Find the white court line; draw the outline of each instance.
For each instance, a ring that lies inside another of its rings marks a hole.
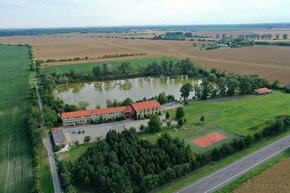
[[[251,166],[245,170],[235,175],[221,183],[217,185],[205,192],[206,193],[207,193],[223,184],[240,175],[241,174],[242,174],[253,168],[263,162],[269,159],[270,158],[275,156],[276,155],[289,148],[290,147],[287,147],[283,149],[270,156],[271,157],[266,158],[263,160]]]
[[[216,171],[209,175],[197,181],[192,184],[191,184],[188,186],[183,188],[178,191],[175,192],[178,193],[179,193],[183,191],[200,182],[220,172],[236,164],[253,155],[261,151],[270,147],[283,140],[287,139],[290,135],[289,135],[287,136],[286,136],[278,140],[263,147],[256,151],[251,153],[240,159],[233,162],[221,169],[217,171]]]

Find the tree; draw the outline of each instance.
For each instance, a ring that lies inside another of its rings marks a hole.
[[[109,75],[110,69],[109,70],[109,65],[106,63],[104,63],[102,67],[103,75]]]
[[[214,73],[210,73],[209,77],[206,79],[211,82],[215,82],[217,78],[215,74]]]
[[[178,125],[183,126],[184,122],[182,118],[178,120]]]
[[[154,114],[150,116],[150,119],[148,123],[148,131],[153,133],[155,132],[159,132],[161,129],[161,123],[160,118],[156,115]]]
[[[88,143],[91,139],[91,136],[86,136],[84,139],[84,143]]]
[[[159,94],[158,97],[158,101],[160,104],[164,104],[168,102],[168,98],[164,92],[163,92]]]
[[[100,66],[95,66],[93,69],[93,73],[96,78],[99,78],[100,77],[102,73],[101,68]]]
[[[80,110],[86,110],[90,103],[87,101],[80,101],[78,104],[80,108]]]
[[[229,96],[233,96],[234,95],[236,90],[238,87],[240,83],[239,81],[233,78],[229,79],[227,82],[227,86],[228,88],[227,93]]]
[[[288,34],[283,34],[283,39],[288,39]]]
[[[201,97],[201,89],[199,85],[197,83],[194,87],[195,98],[200,99]]]
[[[146,128],[142,123],[139,128],[140,131],[145,131]]]
[[[226,88],[227,90],[226,83],[226,79],[223,77],[221,77],[217,79],[217,87],[220,95],[223,96],[226,94]]]
[[[280,36],[280,34],[276,34],[275,36],[276,40],[278,40]]]
[[[279,88],[280,82],[279,80],[275,80],[272,84],[272,86],[271,84],[272,88],[276,89]]]
[[[203,114],[200,119],[201,122],[204,122],[205,120],[205,118]]]
[[[122,102],[123,107],[124,106],[127,106],[133,103],[132,99],[128,97]]]
[[[252,91],[252,83],[253,83],[252,79],[247,76],[244,76],[240,81],[240,93],[243,94],[250,94]]]
[[[118,68],[121,74],[125,74],[129,73],[132,69],[132,68],[129,62],[123,62]]]
[[[219,34],[216,34],[216,39],[219,39],[220,35],[219,37]]]
[[[167,110],[166,115],[166,119],[169,119],[170,118],[170,114]]]
[[[186,115],[185,114],[183,107],[178,107],[176,110],[176,119],[178,120]]]
[[[193,87],[191,83],[187,83],[183,85],[180,90],[181,94],[181,98],[182,96],[185,101],[189,96],[191,91],[193,91]]]
[[[59,145],[55,145],[53,149],[55,153],[56,152],[57,152],[61,150],[61,146]]]
[[[201,90],[202,96],[201,94],[201,99],[207,99],[207,98],[211,93],[213,88],[210,84],[208,80],[204,79],[201,84],[200,87],[201,85]]]

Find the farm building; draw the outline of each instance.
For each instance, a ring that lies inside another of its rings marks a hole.
[[[257,95],[268,94],[272,92],[272,90],[265,87],[265,88],[254,89],[255,94]]]
[[[52,135],[53,139],[55,145],[66,144],[68,144],[68,142],[66,138],[62,129],[60,128],[53,128],[55,129],[51,129],[50,131]]]
[[[106,121],[107,120],[119,118],[129,119],[134,117],[138,118],[142,118],[146,116],[149,116],[153,114],[158,114],[160,111],[160,104],[155,100],[149,100],[151,101],[146,101],[132,104],[127,106],[116,107],[100,109],[90,110],[71,112],[62,113],[63,126],[64,125],[66,126],[80,124],[84,124],[88,123],[92,121],[97,121],[102,118],[102,119]]]

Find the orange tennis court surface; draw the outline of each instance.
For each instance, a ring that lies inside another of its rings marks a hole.
[[[191,141],[193,142],[201,147],[206,147],[214,143],[218,142],[227,138],[227,137],[216,132],[212,132],[214,133],[211,133],[207,135],[203,136],[193,140]]]

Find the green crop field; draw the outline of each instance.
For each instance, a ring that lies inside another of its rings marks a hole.
[[[204,148],[199,147],[191,142],[194,139],[210,133],[216,131],[224,135],[225,134],[231,139],[240,135],[253,134],[263,128],[263,124],[268,120],[274,120],[276,115],[289,114],[290,110],[290,95],[275,90],[272,94],[259,96],[247,96],[228,98],[213,100],[193,102],[184,107],[185,113],[185,118],[187,122],[185,127],[179,130],[162,130],[159,134],[166,132],[172,137],[178,137],[185,140],[192,148],[195,152],[203,152],[223,143],[230,141],[226,139],[217,143]],[[155,143],[158,138],[157,134],[145,134],[139,133],[140,138],[148,140]],[[175,117],[175,109],[168,111],[171,113],[171,117]],[[205,116],[205,123],[200,121],[201,114]],[[256,131],[247,129],[255,126],[257,126]]]
[[[1,88],[0,97],[0,192],[11,193],[30,192],[32,184],[32,154],[26,127],[27,114],[29,106],[29,71],[30,61],[27,47],[7,46],[0,46],[0,90]]]
[[[91,74],[94,66],[101,65],[105,63],[110,64],[111,68],[114,69],[115,69],[124,62],[128,62],[131,64],[132,68],[136,70],[140,66],[142,65],[145,66],[153,62],[160,62],[163,60],[170,61],[178,61],[175,59],[173,59],[165,57],[156,57],[154,58],[145,58],[139,59],[125,60],[113,61],[103,62],[91,63],[77,64],[63,65],[55,66],[51,66],[43,67],[42,69],[44,73],[53,73],[57,68],[60,74],[67,73],[71,70],[69,69],[74,69],[80,72],[87,74]]]

